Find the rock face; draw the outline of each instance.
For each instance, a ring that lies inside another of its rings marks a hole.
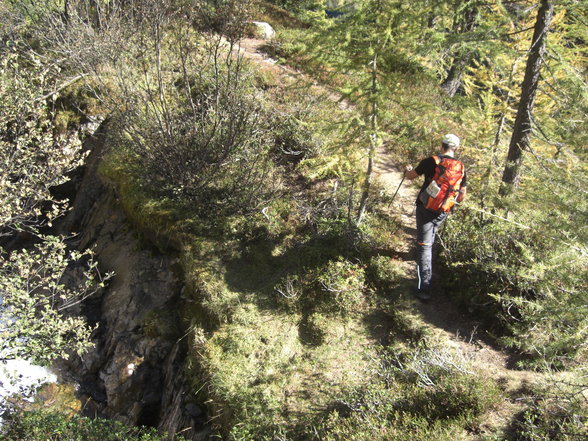
[[[72,210],[59,227],[63,233],[80,232],[74,245],[81,249],[93,247],[103,272],[114,271],[115,275],[104,292],[89,299],[84,305],[84,311],[90,321],[99,325],[94,337],[96,346],[94,350],[68,367],[80,383],[80,392],[87,403],[88,413],[114,418],[130,425],[147,425],[160,428],[172,435],[181,432],[183,437],[194,440],[207,440],[210,432],[204,410],[197,406],[183,369],[186,352],[181,340],[184,330],[179,328],[182,284],[178,271],[177,258],[168,254],[163,254],[137,234],[127,220],[113,192],[98,178],[97,169],[104,148],[100,131],[85,144],[91,151],[83,176],[79,179]]]

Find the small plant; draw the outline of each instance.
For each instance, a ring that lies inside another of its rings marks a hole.
[[[381,294],[386,294],[391,292],[405,276],[404,272],[399,265],[395,264],[394,260],[386,256],[379,256],[379,255],[371,258],[367,267],[366,270],[367,281]]]
[[[65,441],[161,441],[168,439],[166,435],[157,433],[154,428],[134,427],[128,427],[119,422],[97,418],[93,419],[77,416],[70,418],[60,413],[45,411],[34,411],[32,412],[21,412],[10,416],[0,431],[1,438],[6,441],[36,441],[40,440]],[[175,438],[179,441],[185,439],[180,436]]]
[[[360,265],[352,263],[347,260],[339,260],[335,261],[330,261],[319,273],[317,280],[321,294],[319,299],[325,304],[324,308],[329,312],[333,310],[343,313],[352,313],[357,311],[360,307],[364,300],[363,291],[365,287],[365,279],[364,270]]]

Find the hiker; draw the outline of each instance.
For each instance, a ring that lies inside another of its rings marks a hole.
[[[455,201],[462,202],[466,195],[466,175],[464,165],[453,156],[460,145],[460,140],[455,134],[448,134],[443,137],[441,148],[441,154],[432,156],[422,160],[414,170],[409,164],[405,170],[405,178],[412,180],[424,174],[425,178],[416,202],[417,244],[417,263],[418,285],[414,292],[415,296],[422,300],[429,300],[431,296],[432,262],[432,248],[437,231],[441,226],[453,208]]]

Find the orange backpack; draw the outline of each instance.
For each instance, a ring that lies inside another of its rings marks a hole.
[[[420,197],[426,209],[438,212],[449,212],[452,208],[455,202],[464,174],[464,167],[462,163],[456,159],[448,157],[432,156],[437,165],[434,176],[429,186],[421,193]]]

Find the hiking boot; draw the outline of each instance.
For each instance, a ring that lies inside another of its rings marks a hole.
[[[422,301],[427,301],[431,299],[432,297],[430,289],[426,289],[428,290],[415,288],[413,291],[413,295]]]

